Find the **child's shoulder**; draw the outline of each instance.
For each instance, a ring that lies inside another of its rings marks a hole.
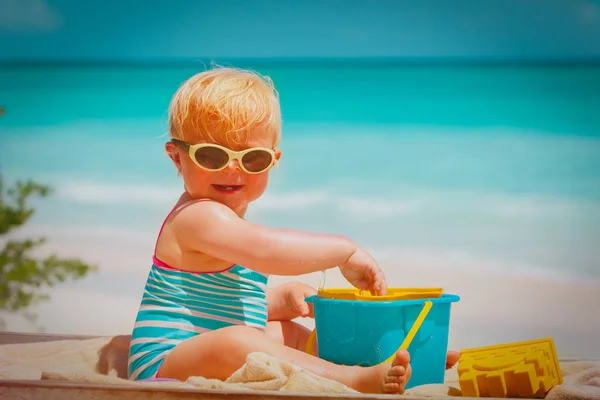
[[[195,199],[184,201],[176,205],[172,213],[175,216],[185,216],[202,215],[209,218],[212,215],[236,215],[230,208],[214,200],[206,198],[201,199]]]
[[[245,222],[235,212],[228,207],[218,202],[208,199],[198,199],[179,203],[172,212],[170,217],[167,218],[169,229],[174,236],[172,237],[182,246],[186,248],[192,248],[198,251],[202,248],[202,244],[206,245],[208,242],[212,245],[216,242],[225,240],[231,236],[232,232],[245,231],[239,227]]]
[[[235,212],[228,207],[216,201],[209,199],[195,199],[179,203],[173,210],[170,220],[177,225],[184,226],[191,223],[197,226],[200,224],[211,224],[215,222],[222,221],[233,218],[239,218]]]

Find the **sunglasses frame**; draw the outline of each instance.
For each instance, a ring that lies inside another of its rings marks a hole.
[[[243,171],[249,174],[259,174],[267,171],[276,163],[276,157],[274,149],[261,147],[255,147],[239,151],[235,151],[213,143],[201,143],[193,145],[177,139],[171,139],[172,143],[187,150],[189,157],[198,167],[208,171],[215,172],[220,171],[226,168],[233,159],[237,160],[240,167]],[[222,168],[214,169],[208,168],[200,164],[196,159],[195,154],[197,150],[206,147],[218,148],[223,151],[228,155],[229,159]],[[265,151],[271,155],[271,161],[269,165],[261,171],[255,172],[249,171],[244,165],[242,159],[246,154],[256,150]]]

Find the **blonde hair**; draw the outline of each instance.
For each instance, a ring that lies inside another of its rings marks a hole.
[[[260,131],[273,136],[274,146],[278,145],[281,137],[281,115],[278,94],[271,79],[252,71],[233,68],[217,67],[192,76],[180,86],[172,98],[169,108],[169,135],[173,138],[190,142],[205,140],[224,144],[228,146],[232,144],[244,145],[250,132]]]

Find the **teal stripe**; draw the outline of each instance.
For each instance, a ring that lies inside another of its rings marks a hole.
[[[182,329],[166,328],[162,327],[159,334],[156,334],[155,328],[145,327],[140,327],[135,329],[135,335],[132,335],[132,341],[136,339],[143,338],[155,339],[160,338],[182,341],[198,335],[195,331]],[[130,354],[136,354],[142,347],[144,350],[163,348],[168,348],[173,345],[166,343],[156,343],[148,341],[148,342],[139,343],[131,346]],[[189,329],[192,329],[191,324]]]
[[[174,294],[167,294],[161,293],[154,289],[149,288],[149,289],[141,300],[158,301],[162,301],[162,306],[166,307],[170,306],[175,307],[184,307],[189,304],[197,306],[204,306],[221,307],[225,309],[232,307],[244,307],[254,309],[267,309],[267,303],[266,299],[260,298],[247,298],[242,300],[240,299],[229,298],[224,299],[219,296],[204,295],[200,296],[195,294],[180,295]]]
[[[258,284],[266,284],[268,278],[261,274],[251,270],[242,267],[236,266],[230,270],[222,273],[207,275],[202,275],[224,279],[235,285],[240,280],[235,278],[235,276],[239,276],[240,279],[244,279],[249,280]],[[233,275],[234,277],[230,276]]]
[[[160,321],[184,320],[190,322],[194,325],[200,327],[207,328],[206,321],[211,321],[211,317],[221,317],[234,320],[236,322],[222,322],[227,324],[221,327],[232,325],[239,323],[243,324],[245,321],[254,323],[260,325],[265,325],[267,317],[257,318],[241,313],[232,313],[217,309],[218,310],[209,310],[207,309],[200,311],[207,316],[194,316],[185,314],[185,308],[173,308],[169,310],[160,310],[161,314]],[[141,315],[145,311],[140,311]],[[149,318],[152,320],[157,320],[154,318]]]
[[[223,307],[222,310],[231,312],[241,316],[248,315],[260,319],[267,318],[267,310],[266,305],[250,305],[238,302],[236,305],[245,308],[236,310]],[[196,301],[191,302],[186,302],[186,307],[193,311],[204,312],[210,312],[208,308],[215,309],[220,309],[219,305],[208,302],[199,303]],[[149,305],[161,307],[168,307],[169,305],[153,299],[144,298],[142,301],[142,305]],[[181,309],[185,311],[185,308]]]
[[[130,364],[128,368],[128,378],[141,366],[151,361],[155,358],[160,355],[161,352],[151,352],[141,357]],[[140,371],[136,379],[143,379],[150,378],[156,372],[160,365],[164,360],[164,359],[147,366],[144,370]]]
[[[247,290],[251,292],[262,291],[265,283],[261,283],[247,282],[239,280],[235,280],[228,277],[202,274],[204,275],[192,275],[184,273],[172,274],[155,273],[148,277],[159,282],[171,285],[174,290],[179,290],[178,284],[186,283],[192,286],[196,285],[203,286],[207,284],[215,286],[225,292],[237,291],[242,290]]]
[[[232,309],[221,307],[215,305],[212,307],[208,307],[193,301],[188,301],[186,304],[186,308],[190,308],[194,311],[205,312],[226,317],[232,317],[243,320],[245,317],[254,319],[260,321],[262,324],[262,320],[267,318],[267,311],[266,307],[256,307],[250,308],[246,307],[242,309]]]
[[[243,288],[227,290],[220,290],[216,284],[211,287],[204,285],[183,281],[178,282],[177,290],[165,290],[165,283],[152,279],[148,279],[148,286],[149,290],[159,290],[168,293],[178,294],[187,293],[202,293],[217,294],[223,297],[254,297],[259,298],[266,297],[264,290],[254,289],[245,289]],[[158,289],[149,287],[150,285],[158,287]]]
[[[227,286],[222,282],[205,277],[201,278],[191,278],[186,276],[184,277],[190,280],[183,280],[181,276],[171,277],[151,275],[153,276],[149,276],[148,282],[159,286],[167,288],[174,292],[183,292],[189,289],[181,288],[180,285],[192,286],[198,286],[210,291],[218,291],[235,295],[240,293],[249,296],[254,297],[264,293],[264,289],[258,286],[238,282],[235,286]],[[207,287],[207,285],[212,285],[215,287]]]
[[[256,291],[257,289],[260,290],[263,285],[259,282],[251,282],[245,281],[241,279],[235,279],[219,274],[221,275],[208,275],[196,276],[194,277],[199,283],[204,284],[210,284],[215,285],[224,289],[228,288],[231,289],[242,289]]]
[[[257,284],[266,284],[268,278],[256,272],[237,266],[226,272],[220,273],[196,273],[184,271],[176,271],[155,267],[151,271],[151,275],[165,276],[169,278],[177,278],[184,277],[192,280],[199,279],[209,279],[218,278],[224,280],[218,285],[236,288],[241,284],[246,285],[257,286]],[[229,275],[240,276],[239,280]],[[241,279],[245,279],[249,282],[242,282]]]
[[[143,334],[147,331],[141,331],[145,328],[136,328],[135,331],[139,331],[132,339],[145,337],[154,338],[160,338],[179,339],[180,332],[190,333],[194,335],[199,334],[194,331],[193,332],[194,326],[203,328],[204,329],[213,330],[235,325],[231,323],[219,321],[211,319],[186,316],[186,319],[182,318],[180,314],[177,314],[177,317],[171,319],[169,322],[178,322],[184,324],[189,324],[189,331],[184,328],[182,329],[178,329],[167,327],[159,327],[162,333],[152,336]],[[157,325],[161,324],[157,321]],[[149,333],[153,333],[151,330]]]
[[[146,293],[148,294],[147,298],[162,298],[166,301],[174,303],[178,301],[183,304],[190,302],[188,301],[215,303],[218,305],[236,306],[243,305],[253,306],[254,305],[267,307],[266,296],[245,298],[225,296],[218,293],[207,293],[196,290],[191,290],[187,293],[161,293],[160,289],[149,287],[147,287]]]
[[[235,265],[237,266],[233,267],[230,271],[231,273],[235,273],[245,278],[265,284],[268,282],[268,277],[258,272],[242,267]]]
[[[140,343],[133,345],[130,350],[132,354],[137,354],[138,352],[147,351],[151,352],[162,351],[170,350],[176,346],[176,344],[166,343],[158,343],[147,341],[149,342]]]
[[[164,361],[164,359],[160,360],[162,361],[156,362],[154,363],[145,369],[140,372],[137,377],[136,380],[146,379],[154,377],[161,365]],[[131,375],[131,372],[135,371],[136,368],[130,372]]]
[[[132,334],[132,340],[139,338],[162,338],[177,339],[177,330],[170,328],[160,327],[157,322],[157,326],[149,327],[136,327]]]
[[[189,295],[198,296],[212,296],[219,300],[242,298],[266,299],[266,293],[262,291],[258,292],[257,290],[249,291],[251,290],[223,291],[219,291],[219,289],[214,287],[201,286],[197,284],[195,285],[199,287],[193,287],[194,285],[188,282],[181,282],[181,285],[185,285],[185,288],[180,286],[177,291],[173,291],[165,290],[163,284],[154,280],[149,280],[146,288],[148,293],[159,294],[163,292],[175,296],[185,296]],[[155,286],[155,288],[150,286],[150,285]]]
[[[182,341],[186,340],[195,336],[199,335],[199,333],[194,332],[196,331],[183,330],[179,329],[178,332],[178,339],[180,339]]]

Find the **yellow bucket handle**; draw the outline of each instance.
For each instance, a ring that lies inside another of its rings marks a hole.
[[[433,304],[431,301],[426,301],[419,315],[411,328],[405,338],[398,350],[407,350],[415,336],[428,314]],[[305,351],[309,354],[313,355],[315,338],[316,338],[316,328],[314,328],[308,337]],[[395,352],[387,359],[381,363],[391,363],[395,357],[396,352]]]

